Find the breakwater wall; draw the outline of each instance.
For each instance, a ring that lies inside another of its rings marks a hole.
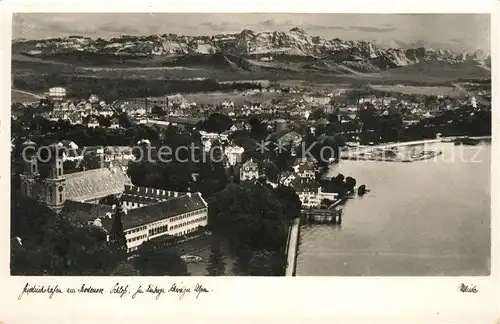
[[[296,267],[298,252],[299,239],[300,231],[300,217],[292,221],[289,233],[286,251],[286,255],[287,261],[285,272],[285,276],[295,276],[296,271]]]

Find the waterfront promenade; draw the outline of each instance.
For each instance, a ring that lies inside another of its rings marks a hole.
[[[378,145],[362,146],[352,149],[356,153],[363,153],[375,149],[389,149],[397,147],[413,146],[436,143],[442,142],[447,139],[453,139],[462,137],[466,136],[457,136],[453,137],[444,137],[436,139],[429,139],[413,141],[406,142],[386,143]],[[475,137],[470,137],[471,139],[484,140],[491,139],[491,136],[479,136]]]
[[[285,273],[285,276],[295,276],[296,263],[298,248],[299,238],[299,234],[300,218],[298,218],[293,220],[290,231],[290,234],[288,242],[287,253],[287,261]]]

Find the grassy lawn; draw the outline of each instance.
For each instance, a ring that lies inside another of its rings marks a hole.
[[[418,86],[396,85],[369,85],[372,89],[383,92],[392,92],[410,95],[410,94],[423,95],[433,95],[435,96],[440,95],[454,97],[462,97],[465,95],[454,87],[438,86]]]

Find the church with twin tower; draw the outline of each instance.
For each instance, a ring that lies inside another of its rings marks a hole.
[[[23,174],[20,175],[21,179],[21,190],[23,195],[37,200],[52,209],[56,212],[60,212],[68,200],[88,203],[97,204],[101,198],[112,195],[119,195],[124,192],[125,185],[131,185],[131,182],[124,170],[121,166],[114,167],[93,169],[84,171],[66,174],[64,172],[64,160],[63,156],[65,149],[62,145],[54,144],[39,149],[34,142],[27,140],[22,145],[23,158],[25,166]]]

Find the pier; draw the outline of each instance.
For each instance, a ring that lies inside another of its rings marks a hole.
[[[342,210],[334,208],[323,209],[317,208],[312,209],[306,209],[302,210],[302,217],[305,223],[321,223],[342,224]]]

